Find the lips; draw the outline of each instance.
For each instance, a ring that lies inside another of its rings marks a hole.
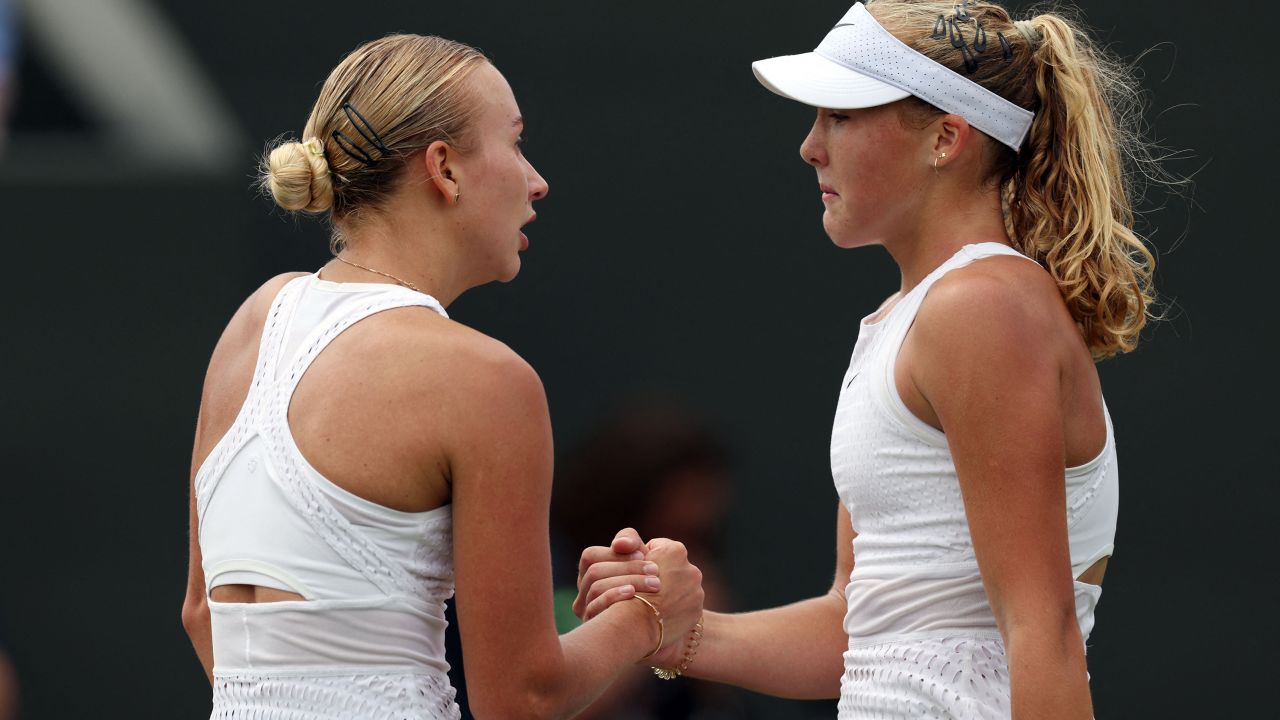
[[[521,242],[520,250],[523,251],[528,249],[529,245],[529,241],[527,236],[522,230],[519,234]],[[532,213],[528,219],[520,226],[523,227],[533,222],[537,218],[536,213]]]
[[[838,195],[833,188],[828,185],[820,183],[820,191],[825,195]]]

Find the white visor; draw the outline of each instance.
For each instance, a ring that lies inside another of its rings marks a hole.
[[[886,104],[913,95],[946,112],[960,115],[975,127],[1016,151],[1020,148],[1032,123],[1034,114],[912,49],[885,30],[859,1],[852,7],[813,52],[760,60],[752,64],[753,73],[765,87],[780,95],[812,106],[839,109],[865,108]]]

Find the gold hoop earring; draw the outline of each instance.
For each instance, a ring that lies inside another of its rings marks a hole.
[[[944,151],[940,156],[934,158],[933,166],[936,172],[938,169],[938,161],[941,159],[945,159],[947,155]]]
[[[460,190],[459,190],[455,192],[454,203],[457,204],[460,200]]]

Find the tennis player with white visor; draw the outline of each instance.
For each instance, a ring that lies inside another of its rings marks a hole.
[[[839,698],[839,718],[1088,719],[1093,713],[1084,655],[1115,534],[1118,506],[1117,448],[1095,363],[1134,348],[1154,297],[1151,253],[1136,232],[1123,170],[1144,149],[1128,108],[1108,99],[1132,97],[1133,83],[1074,23],[1052,13],[1017,21],[996,3],[875,0],[853,6],[812,52],[757,61],[752,69],[768,90],[818,108],[800,155],[817,171],[825,231],[839,248],[882,245],[899,267],[902,288],[863,320],[839,394],[831,441],[831,468],[838,496],[836,578],[828,594],[769,610],[734,615],[706,613],[700,644],[683,650],[680,672],[788,698]],[[610,545],[587,550],[576,610],[588,618],[637,581],[619,560],[645,545],[629,528]]]

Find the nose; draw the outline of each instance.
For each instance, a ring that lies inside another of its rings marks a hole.
[[[549,185],[536,169],[529,162],[528,166],[531,174],[529,180],[530,201],[540,200],[548,194],[549,190]]]
[[[804,162],[814,167],[819,167],[826,164],[827,160],[824,145],[824,135],[821,120],[821,109],[810,131],[800,146],[800,153]]]

